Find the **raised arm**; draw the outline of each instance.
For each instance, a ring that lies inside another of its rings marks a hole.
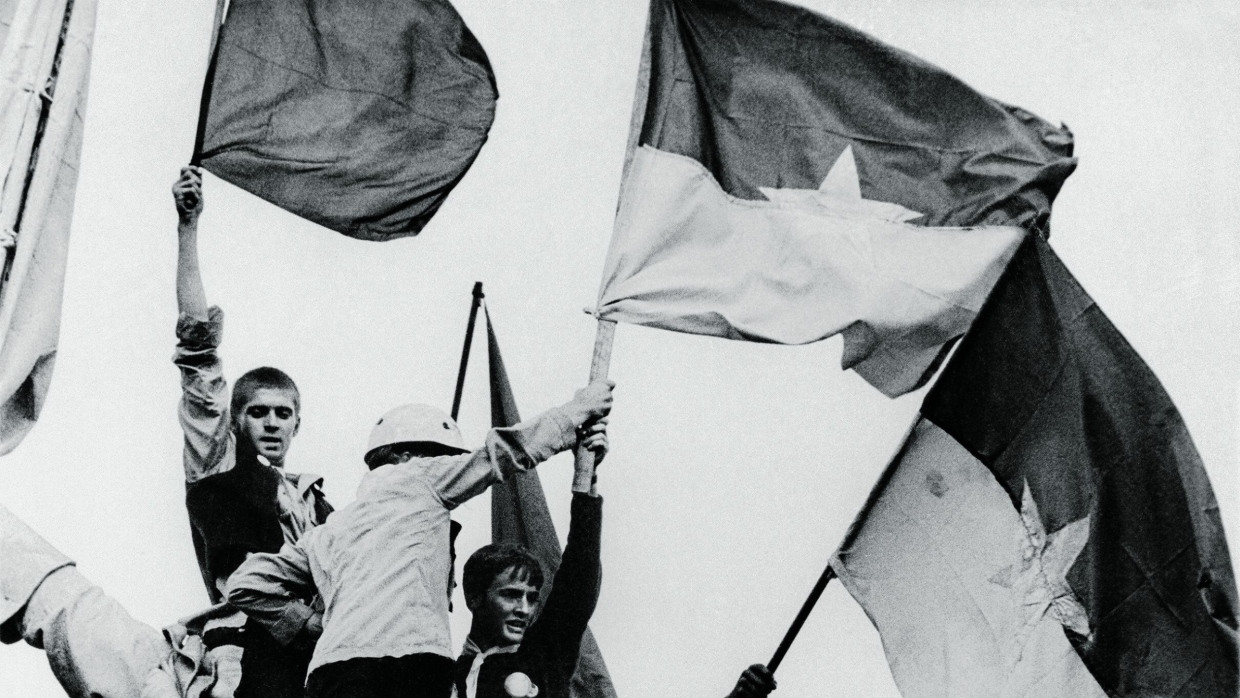
[[[510,475],[531,469],[555,454],[573,447],[584,433],[582,426],[605,418],[611,409],[613,381],[599,381],[582,388],[569,402],[512,427],[492,429],[488,434],[483,448],[468,454],[435,458],[420,464],[403,464],[397,467],[416,468],[431,480],[432,485],[447,506],[454,507],[479,494],[492,484]],[[596,437],[592,447],[599,448]]]
[[[235,461],[235,446],[228,414],[228,390],[217,351],[222,333],[222,311],[208,307],[200,273],[197,244],[197,223],[203,208],[202,179],[198,168],[185,166],[171,189],[178,214],[177,295],[179,314],[176,330],[178,342],[173,359],[181,373],[182,397],[178,412],[184,436],[183,464],[187,483],[231,469]]]
[[[322,631],[321,615],[301,600],[313,597],[315,589],[307,555],[302,546],[286,544],[278,554],[262,553],[252,555],[240,565],[227,582],[227,601],[264,626],[277,641],[286,645],[296,641],[314,641]]]
[[[601,587],[600,547],[602,514],[602,498],[588,493],[574,492],[567,543],[539,616],[524,637],[520,652],[531,655],[542,655],[548,664],[554,665],[567,682],[577,666],[582,640],[597,604]]]
[[[208,320],[208,308],[199,265],[197,243],[197,224],[203,208],[202,181],[199,167],[182,167],[180,176],[173,185],[172,192],[178,215],[178,243],[177,296],[179,312],[201,321]]]

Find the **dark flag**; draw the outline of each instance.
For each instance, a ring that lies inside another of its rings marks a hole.
[[[537,471],[531,470],[492,485],[492,542],[518,545],[526,548],[538,559],[545,573],[545,582],[540,594],[544,600],[549,595],[554,575],[560,564],[561,550]],[[583,638],[576,672],[572,684],[573,698],[615,698],[616,694],[599,648],[588,628]],[[492,427],[514,426],[520,419],[488,312],[486,317],[491,395]]]
[[[1074,167],[1071,132],[980,94],[944,71],[822,15],[770,0],[653,0],[619,207],[597,308],[603,319],[752,341],[805,344],[842,332],[845,344],[844,363],[891,396],[920,386],[950,340],[962,334],[1026,230],[1047,231],[1051,202]]]
[[[1157,379],[1042,239],[1033,234],[1021,245],[974,324],[923,403],[921,419],[832,562],[837,574],[879,628],[898,684],[906,696],[1039,695],[1233,697],[1237,695],[1236,588],[1217,503],[1183,421]]]
[[[365,0],[345,3],[331,0],[232,0],[220,36],[204,97],[205,130],[201,149],[201,165],[224,179],[294,213],[349,236],[369,240],[385,240],[419,233],[474,161],[493,121],[497,93],[493,72],[482,47],[447,0]]]
[[[837,21],[811,11],[772,0],[652,0],[650,20],[649,78],[637,144],[691,158],[707,168],[728,194],[750,200],[765,200],[762,188],[816,190],[841,153],[851,145],[864,198],[895,203],[924,215],[917,222],[927,226],[1011,225],[1046,230],[1051,201],[1074,168],[1071,133],[1020,109],[984,96],[945,71]]]

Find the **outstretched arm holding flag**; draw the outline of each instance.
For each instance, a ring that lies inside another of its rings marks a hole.
[[[556,592],[559,567],[562,562],[560,545],[537,471],[514,475],[493,486],[491,499],[492,543],[519,547],[536,559],[547,580],[540,591],[542,599]],[[578,634],[573,628],[561,629],[560,634],[578,638],[556,654],[574,659],[575,671],[571,675],[570,691],[573,698],[615,698],[616,694],[600,648],[588,627]],[[492,424],[497,427],[513,425],[521,421],[489,311],[486,317]],[[575,461],[573,484],[575,513],[580,500],[589,511],[596,485],[595,468],[605,451],[591,451],[591,440],[604,437],[605,418],[594,423],[590,428],[596,435],[585,440]],[[579,530],[589,525],[585,519],[575,516],[570,523],[570,540],[590,537]],[[590,590],[588,584],[569,594],[570,598],[595,599],[598,589]],[[606,373],[596,361],[590,372],[593,379],[605,377]],[[574,573],[565,579],[582,579],[583,575]],[[589,619],[589,612],[574,617]]]
[[[321,478],[307,473],[289,473],[284,469],[287,453],[300,424],[300,393],[290,377],[273,367],[260,367],[243,374],[229,390],[218,351],[222,338],[223,312],[207,302],[198,259],[198,221],[205,205],[200,169],[186,166],[171,189],[178,215],[177,301],[180,312],[176,328],[178,341],[173,360],[181,373],[182,396],[177,411],[183,434],[183,466],[192,541],[209,598],[219,603],[224,582],[249,553],[277,551],[286,542],[295,542],[307,530],[323,522],[332,510],[320,489]],[[300,696],[310,653],[305,647],[281,647],[263,627],[239,614],[212,623],[228,638],[224,643],[240,647],[246,656],[242,692],[254,690],[272,698]]]

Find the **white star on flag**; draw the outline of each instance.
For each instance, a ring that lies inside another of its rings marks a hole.
[[[1025,232],[1011,227],[952,228],[918,226],[906,222],[921,215],[898,204],[863,199],[853,149],[845,148],[817,189],[761,189],[767,200],[742,199],[726,193],[710,171],[692,158],[644,146],[635,151],[625,182],[597,305],[599,318],[679,331],[755,341],[800,344],[843,333],[843,363],[891,397],[910,391],[926,380],[948,342],[966,331]]]
[[[1021,521],[1027,534],[1023,545],[1021,561],[1004,568],[990,578],[991,582],[1023,595],[1022,604],[1028,614],[1025,626],[1026,631],[1032,630],[1043,616],[1049,615],[1077,635],[1088,637],[1090,630],[1087,612],[1067,582],[1066,575],[1088,541],[1090,522],[1089,515],[1070,523],[1053,533],[1047,533],[1040,517],[1037,505],[1026,481],[1022,495]]]
[[[906,222],[920,217],[925,214],[910,210],[896,203],[864,199],[861,194],[859,175],[851,144],[843,150],[817,190],[759,187],[759,191],[773,202],[796,204],[812,204],[829,210],[836,215],[856,215],[894,222]]]

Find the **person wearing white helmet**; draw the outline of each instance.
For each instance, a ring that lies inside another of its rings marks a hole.
[[[600,455],[607,450],[606,427],[614,383],[600,380],[578,391],[571,401],[512,427],[491,429],[482,448],[467,452],[455,423],[442,411],[423,405],[404,405],[385,414],[373,427],[365,458],[370,471],[363,478],[355,501],[278,553],[253,555],[238,568],[227,584],[229,602],[266,626],[274,637],[290,642],[297,638],[318,635],[307,683],[307,695],[313,698],[449,697],[452,689],[453,654],[449,638],[450,510],[506,477],[532,468],[551,456],[580,444]],[[298,600],[318,592],[326,607],[321,615]]]

